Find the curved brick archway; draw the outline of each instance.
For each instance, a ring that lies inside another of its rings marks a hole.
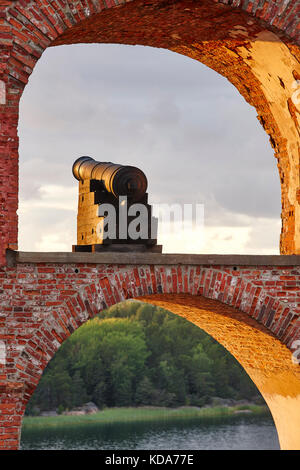
[[[281,254],[300,253],[299,158],[300,55],[299,51],[300,31],[298,14],[300,6],[297,0],[276,3],[266,0],[262,2],[232,1],[217,2],[210,0],[199,3],[192,0],[179,0],[175,2],[158,0],[147,1],[135,0],[116,6],[114,1],[90,0],[69,1],[65,0],[19,0],[6,2],[0,8],[1,17],[0,28],[0,56],[2,63],[0,71],[0,109],[2,119],[0,151],[0,190],[1,194],[0,217],[0,230],[1,264],[5,263],[4,253],[6,248],[17,249],[18,165],[18,139],[17,132],[19,99],[37,61],[45,49],[50,46],[87,42],[135,44],[166,48],[191,57],[202,62],[230,80],[250,104],[256,107],[259,119],[269,136],[277,158],[282,192],[282,217]]]
[[[11,293],[9,302],[4,299],[6,317],[2,319],[4,335],[0,339],[6,343],[6,365],[0,364],[0,448],[15,448],[18,444],[22,418],[27,402],[34,391],[44,369],[63,341],[85,322],[96,315],[104,308],[129,298],[135,298],[162,306],[175,314],[182,315],[206,331],[228,349],[243,366],[263,394],[274,416],[282,448],[295,449],[300,448],[298,426],[299,420],[300,368],[292,363],[290,351],[286,345],[290,346],[299,336],[300,320],[284,297],[280,300],[271,284],[277,277],[289,283],[293,269],[260,270],[248,268],[181,265],[144,265],[140,266],[110,265],[32,264],[18,264],[16,268],[7,269],[3,280],[6,288],[10,285]]]
[[[0,325],[1,329],[0,384],[0,448],[14,448],[18,446],[22,416],[27,402],[38,382],[44,368],[59,346],[73,331],[107,305],[111,305],[128,297],[141,297],[145,300],[159,303],[175,313],[187,316],[226,346],[240,361],[264,394],[275,419],[283,448],[300,448],[299,430],[299,371],[292,363],[289,349],[300,334],[298,290],[300,281],[299,260],[293,261],[296,265],[284,268],[277,267],[243,268],[189,265],[185,256],[184,265],[167,263],[131,265],[103,264],[66,264],[31,262],[0,268]],[[23,0],[7,1],[0,4],[0,109],[1,117],[0,140],[0,265],[6,265],[5,248],[17,248],[18,166],[18,138],[17,134],[19,99],[37,61],[47,47],[82,42],[107,42],[143,45],[166,48],[199,60],[230,80],[249,103],[257,109],[259,120],[269,135],[278,163],[282,195],[282,218],[281,253],[300,253],[299,126],[300,52],[299,1],[228,1],[224,2],[181,0],[177,1],[135,0],[116,6],[113,0]],[[257,353],[255,362],[249,362],[249,348]]]

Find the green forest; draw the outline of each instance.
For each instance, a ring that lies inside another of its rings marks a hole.
[[[104,311],[94,319],[87,322],[70,336],[62,345],[47,367],[34,394],[27,407],[26,414],[33,415],[45,410],[56,410],[60,412],[77,407],[92,400],[99,408],[129,406],[154,406],[175,407],[184,405],[201,406],[211,403],[213,397],[253,400],[260,396],[258,390],[240,365],[222,346],[200,329],[186,320],[157,307],[137,301],[126,301]]]

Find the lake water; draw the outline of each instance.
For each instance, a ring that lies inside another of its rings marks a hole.
[[[22,432],[21,449],[68,450],[197,450],[274,450],[279,449],[279,445],[276,430],[271,417],[237,416],[229,421],[223,418],[206,421],[194,419],[186,419],[174,422],[170,421],[128,423],[96,424],[82,425],[75,427],[60,427],[55,429],[45,428],[41,430],[26,430]]]

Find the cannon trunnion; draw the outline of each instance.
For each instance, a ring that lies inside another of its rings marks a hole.
[[[86,251],[93,252],[102,251],[143,252],[147,251],[162,252],[162,247],[157,244],[157,219],[152,216],[152,207],[148,204],[147,179],[144,173],[136,167],[119,165],[111,162],[99,162],[90,157],[85,156],[77,159],[74,163],[72,169],[73,175],[79,182],[79,190],[77,224],[77,245],[72,245],[73,252]]]

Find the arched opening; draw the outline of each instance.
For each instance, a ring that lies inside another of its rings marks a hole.
[[[49,21],[49,13],[43,2],[36,13],[38,18],[42,20],[42,25],[34,21],[28,30],[28,15],[21,5],[16,4],[15,9],[9,11],[9,20],[14,32],[22,25],[25,31],[20,44],[16,41],[13,53],[8,60],[9,80],[6,96],[13,95],[13,103],[16,108],[25,84],[36,62],[46,47],[67,44],[95,42],[110,43],[137,44],[165,48],[193,58],[202,62],[230,80],[250,104],[256,108],[261,123],[270,137],[278,162],[282,195],[282,219],[281,254],[298,253],[299,235],[296,225],[299,213],[298,194],[299,167],[298,142],[298,98],[299,54],[298,47],[292,43],[282,31],[278,30],[238,9],[234,9],[230,6],[208,1],[200,5],[187,1],[167,4],[156,2],[145,5],[137,0],[123,5],[101,11],[100,5],[94,3],[85,9],[71,10],[67,13],[60,7],[52,11],[53,21]],[[17,143],[15,113],[9,120],[11,127],[9,143],[10,155],[6,160],[11,169],[11,187],[14,192],[17,187]],[[13,196],[3,232],[4,245],[12,248],[16,247],[17,226],[16,221],[17,198]],[[27,33],[31,40],[26,44]]]
[[[137,166],[143,170],[148,178],[150,204],[194,204],[204,204],[204,226],[195,231],[188,227],[187,232],[179,226],[172,232],[165,233],[165,224],[158,224],[158,243],[163,245],[163,253],[221,253],[278,254],[280,227],[280,192],[275,161],[266,135],[256,118],[255,110],[248,105],[233,86],[221,76],[197,61],[171,51],[149,47],[99,44],[59,46],[47,49],[35,69],[21,99],[19,132],[20,136],[20,174],[19,247],[21,251],[69,251],[76,240],[78,183],[71,174],[72,165],[77,156],[87,154],[99,159]]]
[[[147,297],[147,294],[139,299],[162,307],[171,312],[184,317],[208,333],[228,350],[239,362],[253,381],[264,398],[273,416],[282,449],[297,449],[299,441],[298,431],[299,415],[299,367],[292,362],[291,353],[268,329],[238,309],[233,308],[218,301],[188,294],[154,294]],[[74,330],[88,319],[94,316],[92,309],[98,313],[103,300],[97,296],[97,292],[89,289],[86,300],[80,300],[81,305],[81,313],[77,312],[75,317],[76,306],[72,302],[68,302],[66,308],[59,313],[53,311],[53,321],[46,320],[32,338],[18,359],[18,369],[24,372],[26,378],[23,391],[22,407],[24,412],[27,403],[38,383],[44,369],[60,345]],[[93,296],[95,305],[90,303]]]
[[[39,406],[44,410],[53,410],[60,406],[61,417],[48,417],[26,418],[25,423],[22,448],[46,448],[49,444],[54,450],[58,444],[61,448],[106,448],[109,444],[115,449],[134,444],[139,449],[146,439],[160,439],[156,448],[175,449],[188,448],[203,449],[208,439],[202,434],[214,421],[209,422],[209,412],[220,413],[225,423],[230,417],[222,410],[212,410],[204,405],[211,403],[216,406],[227,401],[216,397],[240,397],[257,400],[257,390],[242,369],[224,349],[198,327],[178,316],[146,303],[142,300],[116,304],[82,326],[65,341],[52,360],[42,378],[42,386],[35,391],[30,404],[31,412],[38,412]],[[172,429],[180,424],[180,414],[183,421],[190,416],[193,431],[199,426],[198,442],[195,434],[186,435],[190,426],[183,433],[183,441],[176,447],[171,447],[181,439]],[[67,411],[91,399],[102,411],[98,414],[78,418],[79,410]],[[212,448],[245,448],[247,444],[240,437],[224,444],[226,433],[222,438],[220,429],[220,441],[214,444]],[[109,418],[113,424],[115,419],[123,432],[117,432],[105,425]],[[232,422],[241,424],[239,412],[233,411]],[[155,427],[151,425],[148,414],[159,417]],[[258,448],[267,448],[268,438]],[[165,431],[172,440],[166,444]],[[143,430],[142,422],[153,431]],[[130,421],[135,423],[136,431],[130,427]],[[154,438],[155,428],[160,437]],[[270,430],[270,444],[274,433]],[[254,420],[250,412],[250,425]],[[231,406],[238,405],[232,400]],[[207,395],[214,397],[212,401]],[[125,439],[126,427],[128,434]]]
[[[262,394],[273,416],[282,449],[297,448],[297,432],[299,420],[299,371],[298,366],[292,363],[290,351],[270,334],[264,327],[243,313],[212,300],[201,297],[192,297],[184,295],[171,296],[162,296],[143,298],[153,304],[157,304],[192,321],[227,348],[244,368]],[[288,413],[290,418],[286,419]]]
[[[89,8],[65,8],[43,0],[24,6],[24,2],[10,2],[1,8],[5,30],[1,55],[5,62],[0,89],[0,104],[4,121],[1,140],[1,234],[1,263],[5,265],[5,248],[17,249],[18,167],[18,139],[17,132],[19,99],[37,61],[47,47],[82,42],[137,44],[165,48],[199,60],[230,80],[258,113],[260,121],[270,137],[278,162],[282,195],[282,215],[281,254],[300,253],[299,217],[299,75],[299,48],[290,38],[289,33],[297,40],[297,25],[288,23],[285,10],[281,21],[266,5],[260,15],[266,22],[239,9],[209,1],[199,5],[189,1],[172,3],[159,2],[147,3],[136,1],[101,11],[100,1],[88,1]],[[44,268],[49,274],[48,282],[52,283],[51,275],[65,275],[63,266],[40,267],[29,265],[28,289],[19,282],[13,292],[24,297],[17,302],[27,302],[26,306],[14,305],[15,296],[4,292],[4,303],[9,298],[7,325],[14,324],[14,313],[23,312],[26,325],[30,324],[33,329],[21,333],[17,345],[15,332],[6,336],[6,359],[11,366],[9,380],[5,377],[1,385],[4,396],[0,416],[4,428],[12,422],[6,446],[14,449],[18,444],[20,421],[27,401],[38,381],[42,370],[61,342],[75,329],[94,313],[89,303],[90,296],[99,310],[106,295],[111,303],[119,300],[121,289],[112,288],[108,277],[100,278],[100,287],[93,284],[97,267],[87,267],[93,271],[86,284],[68,272],[68,290],[61,288],[50,298],[36,287]],[[291,309],[291,301],[285,310],[278,300],[272,309],[273,299],[267,288],[261,296],[246,278],[244,285],[237,294],[239,299],[237,307],[253,316],[266,325],[268,338],[273,337],[266,351],[269,356],[267,369],[263,357],[250,371],[262,388],[272,410],[283,448],[297,448],[297,423],[299,416],[298,395],[298,369],[291,364],[290,353],[283,343],[289,344],[298,332],[298,318]],[[134,277],[128,281],[128,273],[122,271],[128,283],[124,290],[135,291]],[[16,271],[10,268],[3,271],[3,276],[17,278]],[[251,301],[246,306],[243,290],[249,286]],[[172,293],[172,288],[163,288],[143,291]],[[274,366],[273,356],[277,354],[277,346],[280,370]],[[144,274],[141,281],[150,287]],[[261,303],[256,308],[252,303],[253,299]],[[229,288],[235,290],[235,285],[229,281]],[[214,285],[217,276],[215,272],[212,277]],[[174,292],[182,292],[175,285]],[[21,280],[27,276],[21,271]],[[278,341],[269,331],[274,331]],[[207,288],[210,294],[210,278]],[[94,298],[98,291],[99,299]]]

